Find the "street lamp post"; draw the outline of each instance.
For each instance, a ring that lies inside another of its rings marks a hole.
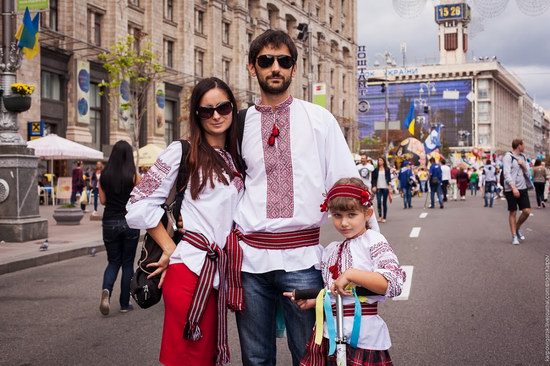
[[[392,55],[389,51],[385,51],[383,55],[377,53],[375,57],[379,57],[383,58],[384,64],[384,71],[383,90],[385,94],[385,120],[384,118],[385,126],[385,156],[387,161],[389,150],[389,98],[388,67],[396,67],[397,63]],[[374,63],[374,67],[379,67],[380,63],[377,59]]]
[[[430,102],[430,97],[436,93],[435,82],[429,81],[424,83],[420,83],[419,96],[417,100],[418,104],[424,109],[424,113],[428,115],[428,123],[431,128],[432,122],[432,110]],[[420,136],[421,142],[423,139],[423,125],[420,130]],[[426,88],[427,100],[422,97],[424,92],[424,88]]]
[[[34,151],[26,147],[26,142],[18,132],[19,128],[17,113],[6,109],[4,103],[4,96],[12,94],[11,85],[16,82],[16,72],[21,67],[22,54],[14,38],[15,30],[16,13],[14,7],[14,1],[8,0],[2,0],[2,21],[3,25],[2,46],[0,50],[0,108],[0,239],[9,242],[20,242],[34,240],[47,237],[47,221],[39,216],[37,183],[38,167],[38,158],[34,156]]]

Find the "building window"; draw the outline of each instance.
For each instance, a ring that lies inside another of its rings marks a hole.
[[[329,25],[332,29],[333,23],[333,16],[329,16]]]
[[[173,0],[165,0],[164,13],[164,18],[168,20],[173,21],[173,20],[174,7]]]
[[[307,86],[303,86],[302,89],[303,93],[302,98],[303,100],[307,100],[309,99],[308,97]]]
[[[222,40],[223,44],[228,45],[230,44],[230,23],[224,22],[222,22]]]
[[[322,77],[322,68],[321,64],[318,64],[317,67],[317,81],[321,81],[322,80],[321,75]]]
[[[229,60],[223,60],[223,65],[222,63],[223,71],[222,69],[223,79],[227,82],[231,81],[230,77],[230,73],[231,61]]]
[[[306,76],[307,76],[308,71],[307,64],[307,58],[305,57],[302,58],[302,63],[303,75]]]
[[[61,79],[60,75],[45,71],[41,71],[41,98],[47,99],[61,101]]]
[[[172,142],[175,136],[174,135],[175,114],[176,106],[176,102],[167,100],[165,103],[164,113],[165,117],[165,142],[167,146]]]
[[[58,4],[57,0],[50,0],[49,3],[49,28],[52,30],[57,31],[58,29]]]
[[[481,122],[486,122],[490,121],[490,103],[486,102],[479,102],[478,105],[478,120]]]
[[[485,79],[479,79],[478,82],[478,98],[481,99],[488,99],[489,97],[489,80]]]
[[[330,80],[331,86],[333,86],[334,80],[334,69],[331,69],[330,72]]]
[[[342,100],[342,116],[346,115],[346,100]]]
[[[101,149],[101,125],[102,107],[101,102],[100,89],[97,84],[91,83],[90,86],[89,100],[90,104],[90,124],[89,126],[92,139],[91,143],[98,149]]]
[[[334,107],[334,96],[331,96],[330,101],[330,109],[331,113],[335,114]]]
[[[128,34],[133,36],[134,40],[134,51],[139,54],[140,52],[140,46],[141,34],[141,29],[133,25],[129,24],[128,27]]]
[[[164,63],[166,67],[173,68],[174,66],[174,41],[164,39]]]
[[[195,76],[199,77],[203,77],[204,67],[204,52],[200,50],[195,50]]]
[[[88,10],[88,17],[87,21],[88,27],[88,43],[90,43],[97,46],[101,46],[101,34],[102,18],[103,18],[102,14],[95,12],[92,10]]]
[[[204,12],[200,10],[196,9],[195,12],[195,32],[199,34],[204,34]]]
[[[346,92],[346,76],[344,73],[342,76],[342,83],[341,87],[342,87],[344,92]]]

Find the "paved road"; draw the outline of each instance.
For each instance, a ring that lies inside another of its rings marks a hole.
[[[393,246],[402,264],[414,266],[410,296],[407,301],[389,301],[381,306],[380,312],[388,324],[393,342],[391,353],[396,365],[538,365],[544,363],[545,331],[545,259],[549,254],[550,210],[533,210],[534,215],[526,224],[526,241],[517,247],[510,244],[504,201],[498,201],[493,209],[483,208],[479,198],[474,200],[469,196],[467,202],[449,202],[444,209],[422,210],[423,200],[415,198],[412,210],[403,210],[398,197],[391,206],[387,223],[381,225],[382,230]],[[114,300],[114,312],[108,317],[101,316],[98,307],[101,278],[106,261],[105,252],[93,257],[82,257],[0,276],[0,365],[157,365],[163,314],[162,306],[120,315]],[[233,320],[230,316],[230,338],[234,365],[240,365],[237,334]],[[280,339],[278,365],[290,365],[290,358],[285,344],[286,340]],[[327,224],[322,231],[322,242],[338,240],[338,236]],[[408,238],[413,227],[421,227],[418,238]],[[425,218],[418,217],[424,212],[428,214]],[[113,300],[119,295],[116,289]]]

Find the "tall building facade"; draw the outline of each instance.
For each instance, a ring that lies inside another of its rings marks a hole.
[[[215,76],[226,81],[232,88],[241,108],[251,104],[259,95],[258,83],[249,76],[246,69],[249,43],[266,29],[283,29],[296,41],[299,52],[296,77],[291,86],[291,93],[296,97],[310,101],[313,82],[324,82],[327,87],[327,107],[337,118],[351,146],[358,138],[355,117],[357,95],[355,86],[356,22],[356,0],[152,0],[87,0],[50,0],[50,10],[41,14],[40,55],[30,61],[25,59],[17,80],[37,86],[31,110],[20,116],[21,134],[27,136],[26,121],[44,121],[47,133],[54,133],[105,152],[107,157],[113,144],[120,139],[130,140],[130,132],[121,120],[125,118],[116,102],[109,104],[106,95],[101,95],[99,83],[109,78],[97,55],[109,50],[115,43],[132,34],[141,46],[150,41],[157,59],[165,68],[161,81],[148,98],[140,135],[140,146],[151,143],[163,146],[185,134],[187,118],[187,101],[193,87],[202,77]],[[159,120],[156,97],[160,93],[164,95],[163,118]],[[89,90],[83,90],[80,81],[83,74],[89,76]],[[307,24],[307,40],[298,28],[300,23]],[[88,116],[83,119],[86,104]]]

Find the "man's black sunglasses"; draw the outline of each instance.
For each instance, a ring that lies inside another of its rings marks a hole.
[[[229,114],[231,113],[233,109],[233,105],[230,101],[226,101],[221,103],[214,107],[207,107],[199,106],[197,109],[197,115],[202,119],[207,119],[211,118],[214,114],[214,110],[215,111],[220,115],[224,116]]]
[[[257,61],[258,65],[262,68],[267,68],[273,65],[273,64],[276,58],[278,63],[282,68],[288,69],[290,68],[294,65],[294,61],[291,56],[287,55],[280,55],[276,56],[272,55],[262,55],[257,57]]]

